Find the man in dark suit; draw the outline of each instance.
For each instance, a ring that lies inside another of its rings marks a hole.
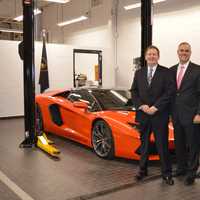
[[[175,137],[175,142],[177,161],[177,169],[174,174],[174,176],[182,176],[186,174],[185,183],[186,185],[190,185],[194,183],[196,174],[199,164],[199,154],[198,145],[199,136],[200,132],[198,131],[199,127],[200,119],[200,66],[190,62],[191,50],[190,44],[186,42],[182,42],[178,47],[177,53],[179,58],[179,63],[171,68],[170,68],[173,77],[176,90],[176,94],[173,99],[172,110],[172,117],[174,129]]]
[[[150,135],[153,131],[154,135],[158,153],[160,157],[161,162],[162,174],[163,179],[167,184],[172,185],[174,184],[171,174],[171,163],[169,158],[168,145],[168,132],[169,110],[171,98],[173,94],[173,83],[170,78],[170,70],[158,64],[159,56],[159,49],[154,46],[149,46],[145,53],[145,58],[148,66],[142,66],[142,68],[136,71],[132,85],[131,89],[132,99],[134,104],[136,108],[136,121],[140,124],[141,138],[141,156],[139,166],[139,170],[136,176],[136,180],[142,180],[147,174],[147,165],[149,153]]]

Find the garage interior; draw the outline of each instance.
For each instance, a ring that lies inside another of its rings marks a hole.
[[[16,200],[20,199],[27,200],[69,200],[94,199],[98,200],[115,199],[153,199],[158,198],[175,200],[200,199],[199,179],[195,185],[189,188],[185,187],[180,179],[176,179],[174,187],[165,187],[160,179],[160,167],[159,162],[150,162],[150,175],[141,183],[135,182],[134,175],[138,168],[138,161],[116,158],[112,160],[105,160],[97,157],[91,149],[72,141],[51,134],[47,136],[53,140],[61,152],[59,159],[53,158],[37,148],[23,149],[18,147],[24,138],[24,98],[23,63],[18,54],[18,46],[23,37],[23,22],[15,19],[23,13],[22,0],[0,0],[0,57],[1,63],[0,74],[0,124],[1,132],[0,147],[1,151],[0,162],[0,200]],[[106,88],[121,88],[130,89],[136,66],[134,61],[141,55],[141,28],[140,19],[141,11],[139,6],[126,11],[125,6],[140,3],[140,0],[72,0],[63,4],[45,0],[35,0],[35,9],[41,10],[40,14],[35,15],[35,93],[40,94],[39,76],[42,51],[42,31],[46,29],[46,44],[48,64],[49,82],[48,91],[59,89],[73,88],[76,84],[74,80],[75,75],[86,73],[89,81],[96,81],[95,77],[90,75],[95,72],[93,66],[98,65],[98,58],[95,54],[76,55],[76,72],[74,72],[74,63],[73,52],[78,49],[102,52],[102,86]],[[182,41],[188,41],[192,47],[192,60],[199,64],[199,47],[198,43],[200,30],[199,22],[200,12],[200,0],[167,0],[155,3],[153,7],[153,44],[159,47],[161,54],[160,63],[169,67],[178,62],[176,52],[178,44]],[[59,27],[59,23],[76,18],[82,16],[86,16],[86,20]]]

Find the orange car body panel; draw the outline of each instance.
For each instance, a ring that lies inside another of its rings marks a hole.
[[[129,159],[133,159],[137,160],[141,157],[134,151],[140,146],[140,135],[138,131],[127,123],[135,122],[135,111],[111,111],[89,112],[83,108],[79,108],[75,107],[73,103],[63,97],[57,96],[52,96],[62,91],[55,91],[42,94],[36,96],[36,102],[39,106],[41,110],[42,114],[43,121],[44,131],[53,133],[60,136],[70,139],[87,146],[92,148],[91,138],[92,132],[93,123],[98,119],[102,119],[106,121],[112,131],[114,142],[115,156]],[[53,123],[50,115],[49,108],[50,104],[55,104],[59,105],[61,116],[63,121],[63,125],[59,126]],[[169,148],[174,150],[174,143],[173,128],[171,124],[169,124]],[[158,155],[150,155],[149,160],[157,160],[159,159]],[[150,140],[154,142],[154,137],[152,133]]]

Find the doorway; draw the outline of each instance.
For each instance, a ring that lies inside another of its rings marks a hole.
[[[102,84],[102,51],[98,50],[75,49],[74,49],[73,52],[73,81],[74,87],[91,86],[101,86]]]

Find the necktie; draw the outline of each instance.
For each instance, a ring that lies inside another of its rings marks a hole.
[[[151,67],[149,67],[148,78],[147,76],[148,82],[149,86],[150,85],[153,77],[153,68]]]
[[[177,77],[177,89],[179,89],[184,75],[184,66],[179,67],[181,68]]]

